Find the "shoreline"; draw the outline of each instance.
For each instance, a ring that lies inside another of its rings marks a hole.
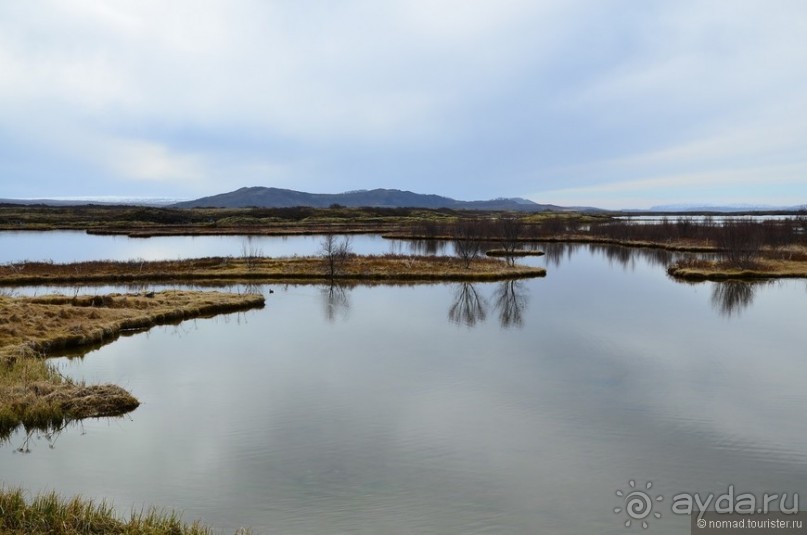
[[[19,488],[8,488],[0,486],[0,532],[10,535],[48,535],[56,533],[64,535],[84,535],[92,533],[126,534],[145,533],[153,535],[212,535],[218,532],[209,527],[198,522],[187,523],[182,521],[180,513],[153,506],[147,509],[134,510],[127,516],[117,514],[112,505],[106,501],[97,502],[79,495],[69,498],[62,497],[55,492],[44,492],[27,499],[25,492]],[[249,535],[251,530],[239,529],[235,535]]]
[[[49,356],[61,350],[95,346],[112,342],[125,332],[133,330],[147,330],[155,326],[181,322],[185,320],[262,307],[265,303],[262,295],[249,294],[243,295],[198,291],[165,291],[146,294],[110,294],[102,296],[75,296],[52,295],[37,297],[0,297],[0,440],[7,438],[20,424],[30,429],[46,429],[84,418],[119,416],[137,408],[140,402],[126,390],[116,385],[87,385],[64,378],[45,361]]]
[[[744,267],[728,265],[719,261],[681,262],[668,266],[666,272],[672,277],[678,280],[701,281],[751,280],[807,278],[807,261],[791,261],[768,259],[763,258],[757,261],[751,266]]]

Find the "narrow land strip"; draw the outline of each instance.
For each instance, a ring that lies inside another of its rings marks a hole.
[[[670,265],[667,269],[668,274],[675,278],[694,281],[705,280],[721,281],[726,280],[742,280],[784,278],[807,278],[807,262],[805,261],[761,258],[746,266],[738,266],[715,260],[689,261],[683,261]]]
[[[333,279],[349,282],[354,281],[412,282],[423,281],[490,281],[545,276],[546,272],[543,268],[523,266],[508,266],[506,262],[496,259],[478,258],[467,261],[454,257],[426,256],[384,255],[380,256],[351,256],[341,265],[338,273],[328,273],[322,257],[267,258],[263,257],[215,257],[196,259],[161,261],[96,261],[61,264],[45,262],[24,262],[0,266],[0,285],[73,284],[175,282],[226,283],[272,281],[327,281]]]

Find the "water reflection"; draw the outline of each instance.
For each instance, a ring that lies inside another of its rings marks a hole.
[[[49,449],[54,449],[57,441],[64,431],[71,427],[81,427],[80,435],[86,434],[81,420],[66,420],[58,425],[51,425],[39,428],[33,427],[26,427],[24,431],[20,432],[16,436],[20,438],[20,442],[15,442],[15,431],[21,426],[8,426],[4,425],[0,427],[0,445],[10,441],[14,453],[19,453],[28,454],[32,452],[32,446],[43,441],[46,442]]]
[[[742,281],[713,282],[711,300],[712,306],[722,315],[728,317],[736,315],[752,305],[757,285],[765,283],[755,283]]]
[[[335,282],[325,286],[321,290],[321,295],[323,299],[325,318],[332,323],[338,318],[343,320],[347,318],[351,305],[349,293],[353,288]]]
[[[500,324],[503,328],[516,327],[522,327],[528,300],[526,285],[521,281],[513,280],[511,281],[504,281],[497,286],[494,292],[494,305],[498,312]]]
[[[449,310],[448,314],[449,320],[453,323],[470,327],[474,326],[480,322],[484,322],[486,318],[486,310],[487,304],[484,298],[478,292],[474,284],[468,283],[460,283],[455,286],[454,295],[454,300]]]
[[[554,267],[559,267],[563,261],[571,258],[573,251],[579,247],[577,244],[556,243],[550,242],[545,244],[544,245],[545,259],[547,266]]]
[[[409,254],[428,255],[443,255],[449,242],[440,240],[412,240],[408,242]],[[402,248],[407,245],[406,242],[401,241],[399,242],[401,250]]]
[[[499,322],[502,328],[522,327],[524,322],[524,316],[527,309],[528,297],[528,291],[524,282],[516,280],[508,280],[497,284],[493,292],[493,306],[498,315]],[[480,293],[476,285],[469,283],[459,283],[454,286],[454,299],[448,311],[449,320],[455,324],[473,327],[486,321],[487,317],[489,304],[487,299]]]

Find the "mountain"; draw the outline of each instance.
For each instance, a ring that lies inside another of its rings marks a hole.
[[[564,210],[564,208],[552,205],[540,204],[521,198],[506,198],[478,201],[461,201],[433,194],[421,194],[394,189],[359,190],[336,194],[317,194],[270,187],[244,187],[235,191],[184,202],[176,203],[175,207],[185,208],[200,207],[294,207],[298,206],[315,207],[328,207],[335,204],[348,207],[397,207],[420,208],[440,208],[486,210],[541,211]]]

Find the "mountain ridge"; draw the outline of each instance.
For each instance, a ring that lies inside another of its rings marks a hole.
[[[350,207],[429,208],[469,209],[484,210],[549,211],[563,211],[572,209],[549,204],[540,204],[524,198],[500,198],[488,200],[464,201],[434,194],[420,194],[405,190],[380,188],[369,190],[355,190],[337,194],[312,193],[272,187],[253,186],[240,188],[230,192],[177,203],[172,206],[182,208],[205,207],[239,208],[254,207],[289,207],[302,206],[323,208],[335,205]],[[591,210],[595,208],[585,208]]]

